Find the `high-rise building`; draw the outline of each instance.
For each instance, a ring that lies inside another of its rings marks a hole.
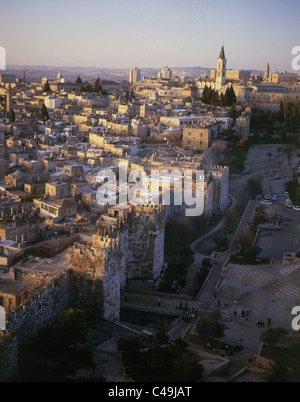
[[[167,66],[163,66],[161,70],[157,75],[158,78],[161,79],[170,79],[172,76],[172,70]]]
[[[129,78],[129,83],[135,83],[139,81],[140,81],[140,69],[136,67],[132,69],[130,69]]]
[[[263,80],[265,81],[269,81],[270,75],[270,70],[269,63],[267,62],[264,69],[264,75]]]
[[[221,89],[221,87],[225,85],[226,81],[226,67],[227,59],[225,58],[225,54],[224,47],[222,44],[222,46],[219,57],[217,61],[216,80],[216,89]]]

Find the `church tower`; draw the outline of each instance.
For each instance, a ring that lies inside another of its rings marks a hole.
[[[219,57],[217,61],[216,80],[216,89],[220,91],[221,87],[225,85],[226,81],[226,65],[227,59],[226,61],[224,47],[222,44],[222,46]]]

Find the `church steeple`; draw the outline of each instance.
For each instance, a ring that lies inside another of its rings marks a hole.
[[[220,53],[219,58],[220,59],[224,60],[225,59],[225,55],[224,46],[222,45]]]
[[[217,61],[216,80],[216,88],[217,90],[221,90],[222,86],[224,86],[226,82],[226,65],[227,61],[225,57],[225,55],[224,46],[222,45],[219,57]]]

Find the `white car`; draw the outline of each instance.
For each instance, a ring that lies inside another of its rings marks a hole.
[[[294,210],[296,211],[300,211],[300,206],[294,206],[293,209]]]
[[[272,206],[274,204],[272,202],[265,200],[261,201],[260,200],[260,205],[268,206]]]
[[[271,198],[271,196],[269,195],[265,195],[264,198],[266,200],[270,200]]]
[[[289,197],[289,193],[288,192],[284,192],[284,195],[285,197]]]
[[[277,196],[273,196],[271,200],[273,201],[277,201],[278,200]]]
[[[293,208],[294,206],[292,203],[290,204],[287,203],[285,204],[287,208]]]

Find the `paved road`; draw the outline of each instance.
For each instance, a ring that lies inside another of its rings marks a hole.
[[[215,228],[214,228],[209,232],[200,237],[191,243],[190,246],[191,250],[196,254],[200,254],[196,251],[196,246],[201,242],[212,235],[217,232],[223,227],[225,223],[225,219],[223,218]],[[234,209],[237,203],[237,200],[232,195],[228,194],[228,196],[231,200],[231,204],[230,207]]]

